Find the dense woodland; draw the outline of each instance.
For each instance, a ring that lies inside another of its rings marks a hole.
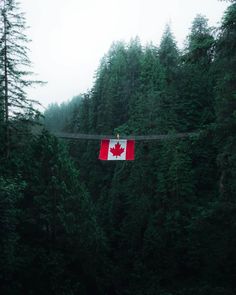
[[[27,37],[25,33],[25,20],[14,0],[5,0],[0,3],[0,190],[0,294],[5,295],[88,295],[236,295],[236,28],[236,2],[231,0],[218,28],[209,27],[206,17],[199,15],[194,19],[183,50],[178,48],[170,27],[166,27],[159,45],[151,44],[143,46],[137,37],[128,43],[115,42],[101,61],[91,90],[61,105],[54,104],[49,107],[41,118],[34,101],[26,96],[26,87],[42,82],[29,79],[31,72],[22,68],[31,64],[27,57]],[[141,141],[136,143],[135,161],[98,161],[99,141],[60,140],[52,134],[59,131],[92,134],[148,135],[159,134],[172,134],[172,139],[160,141]],[[195,132],[196,135],[180,139],[173,135],[183,132]]]

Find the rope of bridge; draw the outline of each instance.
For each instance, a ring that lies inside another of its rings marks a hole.
[[[179,138],[183,138],[195,136],[199,135],[199,133],[195,132],[189,132],[187,133],[180,133],[152,135],[130,135],[128,136],[122,135],[122,138],[127,139],[132,139],[136,141],[142,141],[161,140],[165,140]],[[87,134],[73,133],[61,132],[57,132],[53,134],[60,138],[66,139],[79,140],[94,140],[109,139],[116,138],[116,136],[112,135],[101,135]]]

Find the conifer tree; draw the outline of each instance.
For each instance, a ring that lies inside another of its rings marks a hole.
[[[213,85],[214,77],[211,71],[211,67],[213,59],[213,51],[214,39],[212,35],[212,30],[208,25],[208,21],[205,16],[197,15],[192,24],[191,31],[187,39],[187,43],[182,60],[183,61],[182,68],[182,78],[179,83],[181,94],[181,99],[178,108],[178,114],[181,118],[183,128],[186,130],[194,130],[205,127],[208,124],[213,122],[214,118],[213,95]]]
[[[0,77],[0,88],[1,110],[3,114],[3,119],[5,131],[5,137],[7,150],[9,150],[10,123],[12,123],[14,119],[21,119],[26,120],[35,115],[39,115],[39,112],[32,106],[35,102],[34,100],[27,98],[26,88],[36,83],[42,83],[39,81],[35,81],[28,79],[32,73],[29,69],[31,64],[28,55],[28,49],[26,45],[29,41],[29,40],[25,34],[26,24],[24,14],[20,12],[19,3],[14,0],[2,0],[0,3]],[[29,114],[26,117],[25,114]]]
[[[179,95],[178,91],[179,67],[179,52],[173,35],[169,26],[167,26],[163,34],[162,38],[158,52],[161,68],[161,72],[163,76],[162,81],[163,79],[162,87],[160,95],[160,101],[158,111],[158,124],[160,131],[165,133],[172,129],[177,129],[178,127],[176,113],[175,109],[178,103],[178,99]]]

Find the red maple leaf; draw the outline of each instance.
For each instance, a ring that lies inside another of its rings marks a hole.
[[[116,158],[122,156],[120,155],[124,152],[124,148],[121,148],[121,146],[118,141],[115,145],[115,147],[111,148],[110,147],[110,152],[114,155],[112,156],[116,156]]]

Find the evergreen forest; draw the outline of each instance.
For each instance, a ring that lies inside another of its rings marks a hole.
[[[236,0],[230,0],[218,28],[209,27],[206,16],[197,15],[193,21],[183,49],[178,48],[170,26],[166,26],[159,45],[151,44],[143,45],[137,36],[129,42],[115,41],[102,59],[91,89],[62,104],[53,103],[41,114],[36,102],[27,95],[27,88],[44,82],[33,80],[28,53],[25,17],[15,0],[2,0],[0,4],[0,216],[0,294],[9,295],[236,295]],[[146,135],[170,135],[167,140],[136,141],[134,161],[98,161],[100,142],[95,140],[64,140],[55,135],[60,132],[83,134],[120,134],[120,137]],[[190,133],[188,137],[178,138],[178,133]]]

